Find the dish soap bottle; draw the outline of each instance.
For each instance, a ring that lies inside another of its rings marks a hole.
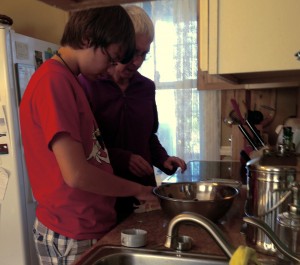
[[[286,126],[288,127],[283,127],[283,144],[285,147],[286,151],[293,152],[295,151],[295,145],[293,141],[293,134],[292,127],[290,127]]]

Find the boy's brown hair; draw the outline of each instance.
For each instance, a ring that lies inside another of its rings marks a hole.
[[[106,48],[112,44],[121,44],[124,54],[123,60],[120,63],[126,63],[131,60],[135,51],[135,31],[131,19],[123,7],[119,6],[111,6],[107,7],[102,7],[79,11],[71,13],[68,21],[65,27],[63,35],[60,42],[62,46],[69,46],[75,49],[82,49],[85,42],[89,42],[90,47],[100,48],[98,47]]]

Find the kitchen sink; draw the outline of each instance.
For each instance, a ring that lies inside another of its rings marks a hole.
[[[139,248],[131,248],[112,246],[103,246],[98,248],[94,248],[90,253],[81,259],[75,264],[80,265],[147,265],[197,265],[223,265],[228,264],[228,260],[225,256],[221,257],[209,255],[178,252],[174,251],[154,250]]]

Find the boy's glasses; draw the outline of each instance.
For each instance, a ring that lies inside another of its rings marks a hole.
[[[134,58],[139,58],[139,56],[142,60],[146,60],[150,58],[149,51],[139,52],[140,51],[135,51]]]
[[[117,64],[119,61],[118,57],[117,59],[115,59],[113,58],[107,50],[107,49],[104,48],[102,49],[104,52],[108,57],[109,63],[113,66],[117,65]]]

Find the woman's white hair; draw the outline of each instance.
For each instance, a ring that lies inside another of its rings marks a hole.
[[[135,32],[135,34],[144,34],[148,36],[151,41],[153,41],[154,37],[154,28],[152,20],[150,18],[146,12],[141,7],[133,5],[128,5],[124,7],[131,19],[134,26]]]

